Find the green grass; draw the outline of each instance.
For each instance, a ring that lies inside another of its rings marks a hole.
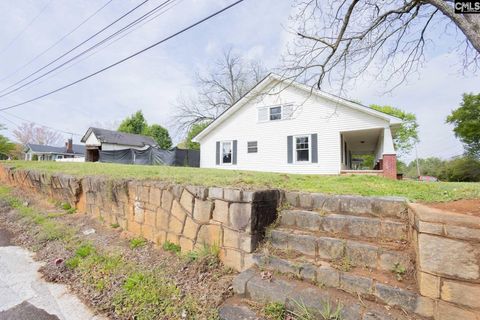
[[[271,302],[267,304],[263,307],[263,312],[268,319],[271,320],[283,320],[285,319],[286,309],[284,304],[277,302]]]
[[[146,239],[142,238],[143,237],[139,237],[137,238],[132,238],[129,243],[130,248],[133,249],[139,248],[145,246],[147,243]]]
[[[480,183],[433,182],[397,181],[374,176],[333,176],[286,174],[245,171],[212,169],[162,166],[143,166],[97,163],[71,163],[51,162],[3,161],[4,164],[20,169],[35,169],[49,174],[64,173],[80,177],[95,175],[100,175],[116,179],[156,179],[173,183],[193,185],[238,187],[250,189],[259,188],[275,188],[294,191],[317,192],[331,194],[346,194],[370,196],[402,196],[412,201],[437,202],[464,199],[480,198]]]
[[[24,206],[21,200],[12,196],[10,187],[0,186],[0,198],[7,202],[12,208],[16,209],[21,217],[28,222],[40,226],[39,238],[43,241],[62,240],[68,241],[74,236],[74,230],[71,228],[59,226],[54,220],[58,215],[45,215],[39,212],[33,207]]]

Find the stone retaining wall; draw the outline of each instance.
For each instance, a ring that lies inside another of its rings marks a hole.
[[[412,226],[414,243],[416,247],[417,261],[417,278],[420,294],[435,300],[435,309],[434,316],[435,320],[480,320],[480,218],[471,216],[447,212],[417,204],[410,204],[410,221]]]
[[[92,215],[107,225],[117,224],[123,229],[161,245],[167,240],[181,246],[183,252],[195,250],[204,245],[220,247],[220,258],[224,264],[238,270],[248,268],[252,263],[251,255],[264,235],[266,227],[276,219],[276,211],[281,195],[278,190],[260,190],[252,191],[224,188],[209,188],[194,186],[185,186],[154,181],[126,180],[113,180],[103,177],[86,177],[81,179],[61,174],[51,176],[34,171],[20,170],[0,166],[0,179],[14,186],[39,193],[62,202],[67,202],[76,207],[78,212]]]
[[[273,190],[262,190],[250,191],[227,188],[185,186],[154,181],[126,180],[113,180],[103,177],[87,177],[82,179],[62,174],[50,175],[28,170],[18,170],[0,165],[0,180],[4,182],[75,206],[79,212],[94,216],[107,225],[116,224],[135,235],[140,235],[160,245],[167,240],[180,245],[183,251],[194,250],[205,244],[220,246],[220,258],[226,265],[240,271],[252,265],[252,253],[264,235],[266,227],[276,220],[277,207],[283,202],[293,207],[328,212],[342,212],[353,216],[366,213],[384,219],[397,219],[410,224],[409,240],[415,249],[418,288],[421,295],[433,303],[434,320],[480,320],[480,218],[447,212],[417,204],[408,204],[408,212],[398,199],[351,196],[333,196]]]

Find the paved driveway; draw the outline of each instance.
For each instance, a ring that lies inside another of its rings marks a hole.
[[[0,228],[0,320],[98,320],[107,319],[96,315],[74,295],[69,292],[67,286],[44,281],[38,271],[42,264],[33,260],[31,252],[20,247],[15,246],[11,246],[10,240],[12,235],[6,230]]]

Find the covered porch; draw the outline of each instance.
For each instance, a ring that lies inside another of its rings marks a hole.
[[[390,127],[377,128],[349,131],[340,132],[341,154],[340,174],[360,174],[384,176],[393,179],[397,179],[396,156],[393,141],[392,132]]]

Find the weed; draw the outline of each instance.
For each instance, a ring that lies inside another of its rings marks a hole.
[[[166,240],[163,244],[162,247],[165,251],[169,251],[175,253],[179,253],[181,251],[181,247],[178,245],[174,243],[169,241],[170,240]]]
[[[322,310],[320,313],[324,320],[342,320],[343,318],[341,314],[343,307],[341,303],[338,303],[336,308],[334,310],[329,300],[328,300],[322,304]]]
[[[181,312],[179,308],[185,309],[188,303],[187,299],[181,297],[181,293],[179,289],[165,278],[154,272],[149,273],[137,272],[132,272],[126,279],[120,291],[116,293],[113,299],[114,308],[116,313],[126,318],[145,319],[157,319],[160,314],[167,318],[173,318],[173,316]],[[182,301],[182,303],[175,303],[175,301]]]
[[[75,256],[66,260],[65,263],[66,267],[70,269],[76,269],[80,265],[80,261],[81,261],[80,257],[76,256]]]
[[[73,208],[72,207],[69,203],[61,203],[60,206],[62,209],[67,211]]]
[[[293,298],[292,300],[296,307],[295,306],[295,311],[288,311],[294,316],[296,320],[313,320],[317,319],[315,317],[310,311],[304,303],[303,301],[297,301]]]
[[[354,266],[354,265],[351,260],[349,256],[347,255],[346,255],[340,260],[339,265],[339,267],[341,271],[347,272],[351,270]]]
[[[75,255],[81,258],[84,258],[90,255],[95,252],[95,248],[90,244],[86,244],[82,245],[76,250]]]
[[[283,201],[277,208],[277,212],[280,212],[284,210],[288,210],[292,208],[292,206],[289,202],[285,201]]]
[[[115,229],[120,227],[121,226],[117,223],[113,223],[110,225],[112,228],[116,228]]]
[[[317,209],[316,211],[319,215],[323,217],[324,216],[328,215],[329,213],[329,212],[323,209]]]
[[[402,264],[398,262],[396,263],[395,263],[391,271],[395,274],[398,281],[402,281],[405,274],[407,270],[406,269]]]
[[[191,251],[187,252],[186,256],[187,260],[191,261],[195,261],[198,260],[199,256],[198,252],[196,251]]]
[[[146,239],[140,237],[138,238],[132,238],[129,243],[131,249],[134,249],[142,247],[146,245],[147,243]]]
[[[213,244],[215,245],[210,245],[204,244],[200,249],[193,251],[191,251],[186,254],[186,258],[190,261],[197,261],[197,260],[205,262],[208,266],[213,266],[217,264],[218,264],[219,260],[220,249],[219,245]]]
[[[285,318],[286,310],[285,305],[281,303],[275,302],[271,302],[264,306],[263,311],[263,312],[268,319],[275,320],[282,320]]]
[[[72,214],[76,212],[77,210],[77,209],[73,207],[67,210],[66,211],[67,214]]]
[[[83,259],[95,253],[95,248],[90,244],[83,244],[78,247],[75,252],[74,256],[66,260],[65,263],[66,266],[71,269],[75,269],[78,268],[82,260]]]

